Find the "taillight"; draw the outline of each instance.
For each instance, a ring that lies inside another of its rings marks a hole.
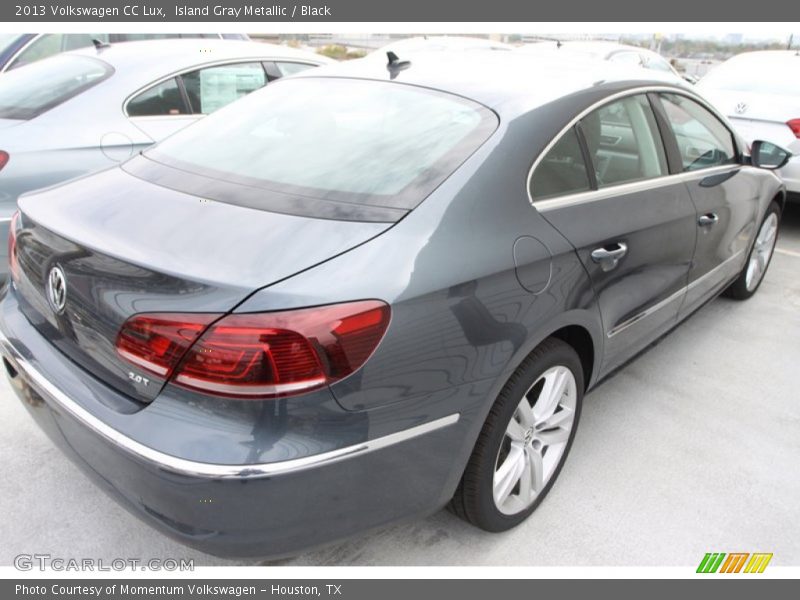
[[[168,378],[184,354],[208,325],[221,316],[217,314],[173,313],[135,315],[125,322],[117,337],[116,344],[117,352],[124,358],[142,369],[164,378]]]
[[[8,162],[10,157],[8,153],[4,151],[0,150],[0,170],[1,170],[5,167]]]
[[[388,327],[390,312],[389,306],[380,301],[370,300],[281,312],[236,314],[221,318],[217,315],[166,314],[134,316],[124,326],[117,339],[118,352],[126,360],[171,380],[178,385],[212,394],[238,398],[275,398],[301,393],[322,387],[350,375],[363,365],[376,348]]]
[[[17,242],[17,230],[19,223],[20,215],[19,211],[16,211],[11,218],[9,225],[9,230],[7,244],[9,265],[9,269],[12,280],[17,281],[19,270],[17,252],[16,246]]]
[[[793,119],[787,122],[787,126],[791,129],[796,138],[800,139],[800,118],[796,119]]]

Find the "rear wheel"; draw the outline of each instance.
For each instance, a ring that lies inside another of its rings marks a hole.
[[[762,282],[772,257],[777,239],[781,212],[777,203],[773,202],[769,207],[762,222],[747,261],[741,273],[725,292],[725,295],[735,299],[743,300],[749,298],[755,293]]]
[[[452,510],[469,522],[487,531],[503,531],[515,526],[528,517],[542,501],[554,483],[569,452],[579,419],[583,393],[583,374],[580,359],[573,349],[561,340],[547,339],[522,364],[503,389],[491,409],[451,505]]]

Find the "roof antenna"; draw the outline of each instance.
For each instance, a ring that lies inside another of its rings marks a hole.
[[[559,40],[557,40],[556,43],[557,48],[560,49],[562,46],[563,45],[561,41]]]
[[[388,61],[386,67],[390,71],[391,79],[393,79],[397,76],[398,72],[406,69],[411,66],[411,62],[407,60],[400,60],[398,56],[392,51],[387,51],[387,55]]]
[[[100,51],[111,46],[108,42],[104,42],[96,38],[92,38],[92,42],[94,46],[97,51]]]

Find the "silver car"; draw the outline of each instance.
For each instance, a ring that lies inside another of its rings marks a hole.
[[[280,77],[333,61],[322,56],[281,46],[250,42],[213,40],[168,40],[106,45],[60,54],[4,74],[0,78],[0,237],[6,238],[10,219],[20,194],[113,166],[208,114]],[[2,245],[0,278],[6,278],[5,244]]]
[[[756,139],[768,140],[791,151],[794,156],[779,172],[785,183],[790,199],[800,200],[800,81],[797,76],[800,71],[800,50],[786,51],[764,51],[744,53],[730,59],[710,72],[698,84],[699,89],[728,117],[745,140],[751,142]]]
[[[684,79],[672,66],[666,59],[656,52],[644,48],[607,41],[546,41],[520,46],[516,51],[528,54],[549,54],[556,53],[561,56],[570,57],[577,59],[602,60],[617,64],[641,68],[673,78],[675,83],[683,83]]]

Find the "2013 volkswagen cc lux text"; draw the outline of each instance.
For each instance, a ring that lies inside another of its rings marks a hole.
[[[563,468],[578,425],[584,393],[718,293],[744,300],[757,290],[770,261],[784,201],[784,188],[775,174],[789,154],[767,142],[744,146],[725,120],[695,93],[679,85],[641,79],[643,72],[504,53],[462,57],[418,54],[408,62],[365,61],[322,68],[271,84],[160,143],[116,168],[22,196],[9,239],[11,281],[0,306],[0,346],[9,379],[40,427],[93,479],[141,519],[188,545],[224,556],[284,556],[449,505],[458,515],[486,530],[501,531],[519,524],[541,503]]]

